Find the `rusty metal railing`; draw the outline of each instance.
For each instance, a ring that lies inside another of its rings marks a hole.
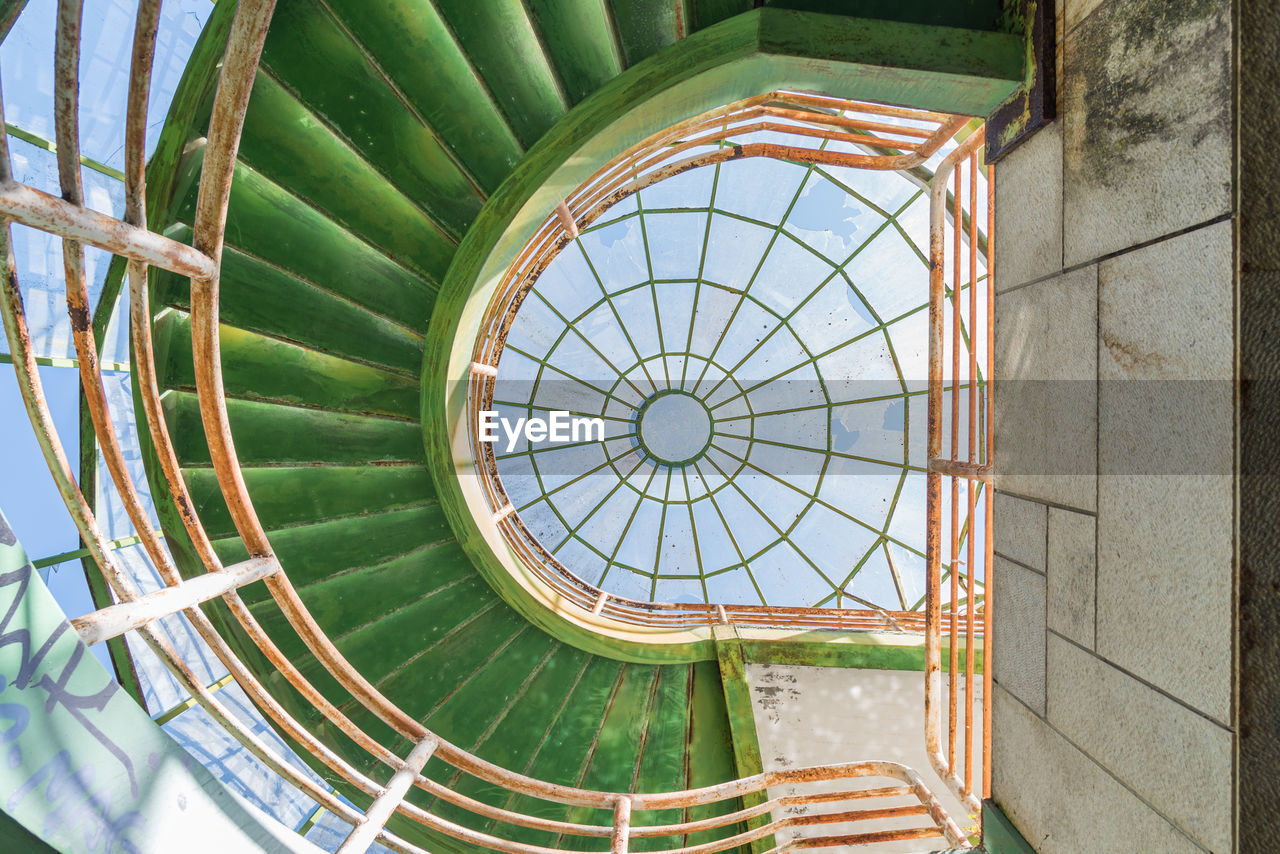
[[[926,642],[925,744],[934,769],[972,811],[979,810],[982,796],[990,791],[991,644],[984,643],[979,659],[977,639],[990,640],[992,549],[992,399],[994,286],[990,268],[992,212],[990,175],[988,171],[985,210],[978,211],[979,157],[985,136],[979,129],[941,162],[931,186],[930,222],[929,395],[927,443]],[[943,736],[943,688],[941,649],[944,634],[949,641],[946,701],[946,730]],[[987,223],[986,276],[979,276],[979,216]],[[975,712],[976,667],[982,664],[982,702]],[[950,510],[946,544],[942,542],[945,506]],[[946,590],[942,571],[944,550],[949,556]],[[943,499],[943,478],[950,480],[949,502]],[[945,248],[949,218],[952,250],[949,258]],[[948,179],[954,180],[949,211],[947,189]],[[944,364],[950,354],[949,386]],[[949,448],[944,456],[944,434],[949,437]]]
[[[63,200],[14,182],[5,136],[0,135],[0,249],[5,264],[0,309],[23,401],[58,490],[90,553],[119,603],[73,621],[88,644],[135,630],[213,719],[284,780],[354,827],[342,851],[356,853],[376,840],[396,851],[417,853],[423,850],[385,829],[393,813],[478,848],[526,854],[565,851],[515,842],[444,819],[405,800],[410,789],[418,789],[477,816],[510,826],[606,840],[610,852],[625,852],[633,838],[669,837],[677,841],[667,854],[701,854],[734,848],[792,826],[918,816],[923,824],[900,830],[808,837],[775,848],[844,846],[898,839],[944,838],[951,845],[968,847],[964,836],[914,770],[892,763],[875,761],[766,773],[702,789],[652,794],[595,791],[554,784],[501,768],[444,740],[390,701],[350,665],[313,619],[273,553],[241,475],[227,415],[218,340],[219,268],[231,181],[243,120],[275,0],[240,0],[227,41],[204,153],[191,247],[146,230],[144,136],[160,0],[140,0],[136,22],[125,128],[126,217],[121,221],[86,210],[80,185],[77,125],[81,0],[60,0],[56,49],[57,156]],[[54,233],[63,239],[67,298],[86,401],[104,460],[133,524],[166,586],[144,597],[116,561],[70,466],[45,400],[27,326],[11,243],[11,221]],[[128,259],[130,319],[140,399],[156,455],[185,529],[207,573],[185,582],[150,526],[123,459],[103,389],[89,315],[82,245],[95,245]],[[202,419],[219,485],[250,558],[235,566],[222,566],[196,513],[184,484],[159,398],[148,310],[147,274],[150,265],[192,278],[193,353]],[[156,627],[160,616],[182,613],[258,708],[299,746],[374,803],[362,813],[306,775],[255,735],[207,688]],[[358,769],[290,715],[217,631],[199,604],[219,597],[262,654],[323,718],[392,773],[385,785]],[[239,595],[240,587],[263,582],[296,633],[344,690],[415,747],[402,759],[373,738],[309,681],[266,633]],[[615,819],[602,825],[556,821],[492,806],[466,796],[422,774],[429,760],[513,792],[565,805],[610,809]],[[845,781],[843,791],[784,796],[711,818],[654,827],[636,821],[637,813],[718,803],[775,788],[833,781]],[[891,139],[886,131],[828,121],[838,132],[877,133],[883,163],[920,161],[939,135],[911,143]],[[761,99],[751,120],[765,127],[794,106],[830,100],[788,95]],[[680,845],[686,835],[754,820],[750,829],[701,845]],[[824,815],[788,815],[763,822],[783,807],[837,802],[852,808]],[[748,608],[731,614],[736,621],[771,620],[771,615]],[[895,616],[822,615],[822,620],[890,620]],[[684,619],[678,607],[663,616]]]
[[[766,157],[797,162],[886,171],[907,171],[923,164],[971,121],[970,117],[794,92],[776,91],[718,108],[656,133],[611,160],[548,215],[514,261],[487,306],[472,355],[466,411],[470,447],[493,523],[526,569],[550,590],[582,611],[630,625],[674,631],[728,623],[742,626],[857,631],[924,632],[925,620],[922,612],[887,610],[844,593],[866,607],[856,609],[650,602],[630,599],[600,589],[577,576],[540,543],[511,504],[502,483],[492,443],[479,440],[479,412],[492,408],[500,361],[511,325],[526,296],[560,251],[616,203],[657,182],[697,167],[750,157]],[[782,142],[743,142],[762,130],[781,136]],[[848,143],[864,153],[821,149],[823,142]]]

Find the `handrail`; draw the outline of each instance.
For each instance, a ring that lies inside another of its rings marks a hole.
[[[213,270],[212,261],[186,245],[22,184],[7,179],[0,183],[0,218],[44,231],[58,234],[123,256],[137,258],[143,262],[171,270],[181,275],[210,275]]]
[[[97,346],[91,321],[92,312],[85,273],[83,246],[77,241],[66,238],[62,239],[67,309],[70,317],[81,387],[105,464],[120,495],[127,514],[149,557],[158,569],[177,575],[170,558],[149,518],[126,466],[109,409],[105,389],[99,367]],[[80,169],[78,121],[79,117],[78,81],[80,60],[80,30],[84,0],[60,0],[58,8],[58,27],[55,48],[58,82],[55,101],[55,123],[59,178],[64,200],[82,208],[84,201]]]
[[[237,565],[172,585],[130,601],[103,608],[91,614],[73,619],[70,623],[87,646],[116,637],[160,618],[184,611],[200,603],[220,597],[231,591],[280,571],[280,565],[272,558],[252,558]]]
[[[973,786],[975,635],[990,633],[992,552],[991,386],[994,290],[991,275],[986,278],[986,381],[979,380],[976,335],[978,295],[976,217],[977,154],[986,140],[981,127],[944,158],[934,175],[930,197],[929,399],[928,404],[926,510],[928,520],[926,545],[925,720],[926,751],[933,768],[971,810],[979,811],[983,794],[990,791],[990,723],[991,677],[990,648],[983,646],[982,779]],[[941,652],[942,620],[942,477],[951,477],[950,557],[951,561],[948,637],[950,641],[947,731],[943,753]],[[968,339],[962,333],[962,289],[963,197],[960,164],[969,163]],[[980,486],[984,496],[984,531],[982,623],[977,623],[975,553],[977,512],[976,497]],[[960,460],[961,352],[967,351],[968,455]],[[943,456],[944,356],[949,348],[951,356],[950,458]],[[959,639],[961,635],[959,551],[963,542],[967,575],[963,614],[967,661],[959,660]],[[953,231],[951,264],[946,256],[947,185],[954,173],[955,179],[951,217]],[[986,426],[981,459],[977,455],[979,385],[984,391]],[[950,339],[944,336],[947,269],[952,270]],[[967,505],[962,525],[959,481],[966,481]],[[956,737],[961,717],[965,727],[962,741]],[[961,695],[966,700],[962,717],[958,700]],[[991,215],[988,185],[988,229]],[[964,674],[963,691],[958,679]]]
[[[228,38],[205,146],[193,227],[193,247],[212,259],[215,265],[214,275],[191,278],[191,331],[197,397],[213,467],[233,521],[251,557],[264,556],[272,551],[247,491],[231,434],[223,384],[219,338],[219,279],[216,268],[220,264],[232,181],[241,133],[252,86],[276,0],[242,0],[237,6]]]
[[[783,807],[910,798],[915,801],[821,815],[787,815],[712,842],[668,849],[668,854],[722,851],[789,828],[914,815],[928,816],[930,825],[897,831],[804,838],[793,845],[809,847],[898,838],[944,837],[951,845],[968,846],[964,836],[914,770],[894,763],[874,761],[765,773],[712,786],[667,793],[617,793],[553,784],[500,767],[444,740],[401,710],[351,667],[311,616],[274,556],[243,479],[232,438],[222,382],[218,326],[219,267],[240,132],[275,0],[241,0],[235,12],[216,93],[199,187],[192,247],[165,238],[146,229],[144,129],[161,0],[139,0],[125,126],[125,213],[123,221],[86,209],[80,182],[77,121],[81,0],[60,0],[58,13],[56,113],[61,200],[13,181],[7,142],[0,133],[0,250],[4,260],[0,310],[23,400],[51,473],[75,525],[119,603],[74,621],[89,642],[123,631],[135,630],[213,719],[281,777],[354,827],[352,851],[376,840],[403,853],[423,851],[384,828],[394,812],[470,844],[523,854],[564,850],[511,842],[435,816],[404,799],[412,786],[480,816],[515,826],[609,840],[611,852],[626,852],[630,838],[677,837],[756,819]],[[121,500],[165,586],[144,597],[116,561],[74,476],[45,401],[27,328],[10,239],[11,220],[62,236],[68,300],[82,382],[101,452]],[[207,574],[185,582],[151,526],[126,466],[107,403],[91,329],[82,243],[98,246],[125,257],[130,285],[130,321],[141,402],[159,463],[181,519]],[[250,560],[224,569],[191,503],[160,402],[149,319],[148,266],[158,267],[192,278],[192,343],[200,410],[215,472]],[[932,132],[815,113],[796,116],[797,109],[836,110],[840,101],[795,93],[774,93],[752,100],[748,127],[852,139],[887,152],[847,157],[876,157],[880,163],[921,162],[959,128],[956,117],[863,104],[868,114],[918,118],[936,124]],[[287,736],[349,784],[374,799],[374,807],[362,814],[293,766],[249,730],[211,692],[158,631],[157,618],[183,613],[250,698]],[[291,686],[359,747],[394,772],[392,782],[380,786],[293,718],[236,654],[198,606],[219,595],[248,636]],[[315,687],[269,637],[240,597],[238,587],[261,580],[316,659],[365,707],[418,746],[403,761],[365,732]],[[613,810],[611,825],[591,825],[551,820],[491,806],[454,791],[421,773],[432,758],[507,790],[563,804]],[[775,797],[715,817],[657,826],[634,823],[638,812],[716,804],[776,787],[888,778],[898,785]],[[710,621],[770,625],[784,609],[727,605],[710,610],[646,603],[645,612],[669,623]],[[922,615],[796,608],[813,627],[915,629]],[[627,601],[609,598],[600,609],[609,616],[625,612]],[[599,206],[617,187],[572,202]],[[668,141],[698,124],[693,120],[664,133]],[[767,147],[739,156],[776,156]],[[555,235],[542,234],[540,246],[555,244]],[[731,123],[724,114],[715,117],[726,129]]]

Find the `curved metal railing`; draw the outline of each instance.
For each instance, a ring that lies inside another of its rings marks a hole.
[[[549,783],[495,765],[439,737],[392,702],[351,666],[314,620],[275,557],[240,472],[225,403],[219,348],[219,268],[230,189],[240,133],[275,0],[240,0],[226,46],[204,153],[192,246],[146,230],[144,133],[160,0],[140,0],[136,22],[125,132],[126,213],[123,222],[85,209],[80,182],[77,120],[81,0],[60,0],[56,46],[57,159],[63,199],[14,182],[6,140],[0,135],[0,246],[5,262],[0,308],[22,397],[55,483],[82,537],[118,603],[72,621],[84,642],[95,643],[134,630],[213,718],[274,772],[354,828],[340,851],[363,851],[376,840],[399,852],[423,851],[385,828],[394,813],[470,845],[515,854],[543,854],[564,850],[516,842],[442,818],[404,799],[411,787],[504,825],[607,840],[609,852],[625,852],[632,838],[668,837],[668,854],[723,851],[799,826],[920,817],[925,823],[903,829],[791,839],[773,849],[861,844],[896,839],[945,838],[951,845],[968,846],[965,837],[915,771],[891,762],[866,762],[766,773],[710,787],[658,794],[596,791]],[[68,305],[86,401],[106,465],[139,536],[166,586],[144,596],[115,560],[71,469],[43,395],[11,249],[10,221],[55,233],[63,240]],[[85,243],[127,258],[131,325],[140,399],[163,476],[206,574],[185,581],[153,531],[122,457],[99,372],[84,274]],[[160,401],[150,332],[147,274],[152,265],[190,278],[193,351],[201,416],[219,485],[250,558],[227,567],[217,557],[186,490]],[[254,734],[208,689],[157,628],[156,619],[181,612],[258,707],[285,735],[374,803],[362,813],[306,775]],[[392,773],[384,785],[357,768],[293,717],[234,652],[199,606],[219,596],[266,659],[326,720]],[[415,746],[406,757],[397,756],[368,734],[314,685],[268,636],[239,595],[239,587],[262,581],[292,627],[323,666],[354,699]],[[433,758],[492,785],[554,803],[613,810],[613,822],[599,825],[550,820],[485,804],[426,777],[421,770]],[[638,812],[713,804],[777,788],[843,780],[842,791],[776,796],[714,818],[651,827],[632,822]],[[785,95],[779,108],[771,95],[752,106],[762,127],[811,96]],[[688,834],[745,822],[749,829],[700,845],[681,844]],[[850,807],[839,813],[771,815],[790,807],[837,802]],[[904,155],[903,142],[884,161],[906,162],[921,155],[923,144]],[[580,204],[599,205],[600,186]],[[735,611],[734,618],[744,622],[761,617]],[[557,239],[543,228],[540,246]]]
[[[499,366],[509,330],[526,296],[562,249],[618,202],[657,182],[698,167],[750,157],[888,171],[909,170],[922,165],[973,119],[969,117],[795,92],[775,91],[712,110],[656,133],[611,160],[549,214],[513,262],[489,302],[474,347],[465,409],[470,448],[493,523],[526,569],[562,599],[588,613],[631,625],[675,631],[726,623],[754,627],[856,631],[924,632],[924,611],[890,611],[845,593],[863,609],[646,602],[619,596],[587,583],[558,560],[525,524],[503,488],[493,444],[479,440],[479,413],[492,408]],[[863,153],[829,150],[820,146],[831,141],[855,146]],[[775,141],[749,141],[761,132],[771,132]]]

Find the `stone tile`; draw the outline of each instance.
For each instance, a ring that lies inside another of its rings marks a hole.
[[[1045,620],[1046,590],[1044,576],[997,557],[994,568],[993,648],[999,651],[993,657],[993,679],[1041,715],[1045,709]]]
[[[1232,779],[1232,741],[1230,732],[1053,634],[1048,639],[1047,709],[1049,722],[1061,733],[1209,851],[1231,851]]]
[[[1096,520],[1092,516],[1058,508],[1048,508],[1047,593],[1048,626],[1052,629],[1091,649],[1094,645],[1096,554]]]
[[[1234,332],[1233,309],[1234,282],[1232,222],[1226,221],[1176,236],[1108,260],[1098,264],[1098,326],[1100,339],[1098,369],[1100,379],[1183,380],[1231,380],[1234,376]]]
[[[1104,262],[1099,268],[1099,431],[1097,649],[1100,654],[1221,721],[1228,721],[1230,696],[1234,427],[1234,344],[1232,242],[1231,224],[1222,222]]]
[[[1095,267],[1087,267],[997,296],[995,354],[995,461],[999,488],[1039,500],[1092,511],[1096,503],[1096,448],[1097,296]]]
[[[1068,33],[1084,20],[1089,15],[1107,0],[1058,0],[1058,5],[1062,10],[1065,32]]]
[[[1064,256],[1069,267],[1151,240],[1228,212],[1232,208],[1231,7],[1229,0],[1199,0],[1171,3],[1166,0],[1113,0],[1092,11],[1064,41],[1064,98],[1059,108],[1063,123],[1064,205]]]
[[[1055,123],[1037,132],[1024,143],[1012,151],[996,165],[996,200],[995,209],[997,290],[1004,290],[1062,270],[1062,131],[1060,123]]]
[[[1231,685],[1232,504],[1234,483],[1230,476],[1123,475],[1099,477],[1097,608],[1097,652],[1220,721],[1229,721]]]
[[[1046,564],[1046,509],[1044,505],[996,492],[993,525],[995,552],[1009,559],[1043,572]]]
[[[1163,854],[1204,854],[1201,849],[1000,687],[995,688],[993,699],[992,797],[1035,850],[1043,854],[1079,854],[1083,852],[1159,852]],[[1196,781],[1188,780],[1187,786],[1194,790]]]

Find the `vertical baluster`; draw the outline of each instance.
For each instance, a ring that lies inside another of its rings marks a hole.
[[[954,474],[950,479],[950,573],[948,738],[947,745],[948,769],[954,774],[956,767],[956,746],[959,656],[958,639],[959,563],[960,544],[959,481]],[[961,318],[962,314],[960,303],[963,224],[962,189],[962,164],[957,164],[954,175],[953,200],[953,254],[952,277],[952,330],[951,343],[952,363],[951,378],[950,459],[958,460],[959,444]]]
[[[623,796],[618,798],[615,804],[614,813],[613,831],[611,837],[611,854],[627,854],[630,832],[630,826],[632,803],[631,798]]]

